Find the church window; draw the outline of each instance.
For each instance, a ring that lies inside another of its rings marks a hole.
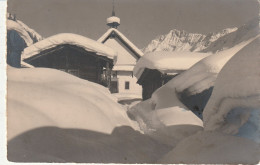
[[[130,89],[130,83],[131,82],[127,81],[125,83],[125,89],[128,89],[126,90]]]

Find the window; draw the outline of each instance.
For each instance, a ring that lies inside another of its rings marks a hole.
[[[125,84],[125,89],[127,89],[128,90],[130,86],[130,82],[128,81],[126,81]]]

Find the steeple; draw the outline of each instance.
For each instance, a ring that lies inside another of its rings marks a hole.
[[[107,25],[111,28],[116,28],[117,30],[117,28],[120,24],[120,18],[116,17],[115,14],[115,9],[114,0],[113,1],[112,16],[108,18],[107,19]]]
[[[112,16],[115,16],[115,9],[114,4],[114,0],[113,1],[112,5],[113,4]]]

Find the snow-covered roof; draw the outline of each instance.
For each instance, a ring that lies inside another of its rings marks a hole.
[[[116,65],[113,67],[113,71],[133,71],[134,67],[134,65]]]
[[[107,18],[107,23],[109,24],[115,22],[119,24],[120,24],[120,18],[116,17],[117,16],[114,16]]]
[[[140,78],[145,68],[152,69],[156,69],[163,73],[173,72],[175,73],[179,71],[183,71],[188,69],[193,65],[202,59],[210,55],[210,54],[205,53],[185,52],[175,52],[157,51],[159,52],[154,52],[148,53],[141,57],[138,61],[134,69],[134,73],[135,77]]]
[[[17,23],[25,29],[30,36],[34,41],[35,42],[39,41],[43,39],[43,37],[33,29],[30,28],[25,24],[21,21],[20,20],[16,20]]]
[[[11,20],[7,19],[6,26],[7,24],[7,30],[13,30],[17,32],[24,40],[27,46],[29,46],[33,44],[33,41],[30,36],[24,28],[24,27],[19,24],[18,22]]]
[[[21,61],[21,67],[24,68],[33,68],[35,67],[23,61]]]
[[[80,47],[90,52],[95,52],[97,55],[104,56],[110,59],[116,60],[117,54],[117,52],[105,45],[93,40],[80,35],[69,33],[62,33],[47,38],[36,43],[26,48],[22,54],[22,59],[26,59],[38,54],[43,51],[57,46],[66,44],[73,45]]]
[[[117,29],[113,28],[109,28],[111,29],[107,29],[109,30],[101,36],[97,41],[103,43],[104,43],[113,32],[122,39],[125,43],[126,44],[140,57],[143,56],[143,52],[138,48],[129,40],[120,32]]]

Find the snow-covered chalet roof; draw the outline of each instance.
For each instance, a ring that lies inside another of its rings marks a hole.
[[[107,29],[109,30],[101,36],[97,41],[103,43],[110,37],[110,35],[114,33],[115,35],[116,33],[116,36],[120,37],[120,39],[125,43],[123,44],[127,44],[135,53],[136,54],[140,57],[143,56],[143,52],[138,48],[120,32],[117,29],[113,28],[109,28],[111,29]]]
[[[26,48],[22,54],[22,59],[26,59],[38,54],[43,51],[46,50],[56,47],[60,45],[64,45],[67,44],[77,46],[82,48],[86,50],[87,51],[96,53],[98,55],[106,57],[110,59],[116,60],[117,54],[117,52],[105,45],[93,40],[80,35],[69,33],[62,33],[47,38],[36,43]]]
[[[158,70],[163,73],[175,73],[180,71],[184,71],[188,69],[193,65],[202,59],[210,55],[210,54],[205,53],[189,52],[181,52],[177,51],[173,52],[161,51],[157,51],[159,52],[154,52],[148,53],[141,57],[138,61],[135,67],[133,72],[135,77],[140,78],[145,68]]]
[[[7,19],[6,26],[7,26],[7,30],[11,30],[9,31],[13,30],[17,32],[23,39],[25,42],[27,46],[29,46],[33,44],[33,41],[30,36],[24,28],[24,27],[19,24],[18,22],[11,20]]]

